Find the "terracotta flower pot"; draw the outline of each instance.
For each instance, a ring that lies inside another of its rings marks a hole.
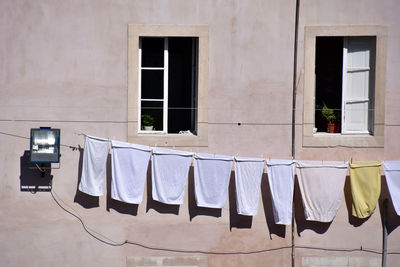
[[[340,133],[341,131],[341,124],[340,123],[336,123],[335,126],[335,130],[334,128],[335,133]]]
[[[328,132],[331,133],[335,133],[336,124],[332,123],[328,123]]]

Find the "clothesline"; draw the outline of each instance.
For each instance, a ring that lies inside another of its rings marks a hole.
[[[253,216],[257,214],[262,174],[266,165],[275,221],[278,224],[291,224],[292,214],[295,170],[296,166],[306,220],[329,222],[333,220],[342,201],[344,184],[348,167],[350,171],[350,179],[353,199],[352,210],[353,216],[364,218],[370,216],[374,211],[380,194],[381,180],[380,174],[382,162],[377,162],[304,161],[239,157],[190,152],[164,148],[146,146],[111,140],[82,134],[85,138],[85,147],[83,157],[82,177],[79,186],[79,190],[91,195],[100,196],[104,194],[104,177],[109,148],[111,143],[112,158],[112,174],[111,195],[113,199],[129,203],[140,204],[143,198],[144,186],[147,176],[147,168],[151,156],[152,199],[166,204],[179,205],[183,203],[189,168],[193,158],[194,170],[195,196],[197,205],[202,207],[215,208],[223,208],[225,205],[232,167],[234,162],[237,208],[237,213],[242,215]],[[389,189],[393,202],[400,197],[400,161],[383,162],[385,172],[391,172],[387,176]],[[400,216],[400,209],[395,204],[396,211]]]
[[[81,132],[75,132],[76,135],[81,136],[88,137],[101,140],[107,140],[111,142],[111,140],[109,137],[105,138],[91,136]],[[270,156],[266,157],[252,157],[250,158],[256,159],[263,160],[266,162],[267,162],[272,159],[271,158]],[[150,146],[146,146],[152,151],[153,148],[157,148],[157,144],[156,143],[153,147],[149,145]],[[237,153],[236,155],[233,155],[230,157],[237,158],[240,156]],[[295,164],[298,161],[292,157],[291,158]],[[353,157],[350,157],[350,163],[352,163],[353,159]],[[321,163],[323,166],[324,162],[324,159],[321,159]],[[346,157],[344,157],[343,160],[344,163],[346,163]],[[190,153],[196,154],[197,152],[190,151]],[[172,146],[172,149],[174,150],[177,148],[174,146]],[[217,153],[208,153],[213,155],[217,155]],[[384,162],[384,161],[385,160],[381,161]],[[325,162],[327,162],[326,160]]]

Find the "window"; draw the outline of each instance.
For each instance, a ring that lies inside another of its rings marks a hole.
[[[139,79],[139,118],[139,131],[143,133],[148,133],[150,132],[173,133],[177,134],[181,132],[196,134],[197,104],[197,57],[198,37],[139,37],[139,62],[140,66]]]
[[[331,122],[336,127],[327,132],[346,134],[350,133],[367,134],[373,134],[374,87],[375,67],[375,48],[376,38],[371,36],[343,37],[322,37],[316,37],[315,86],[315,127],[318,133],[327,131],[327,122]]]
[[[133,25],[128,25],[128,141],[150,145],[167,146],[207,146],[208,124],[207,114],[208,80],[208,37],[209,33],[208,26],[202,25]]]
[[[303,124],[303,146],[319,147],[330,146],[375,147],[383,147],[384,141],[384,102],[385,86],[387,26],[341,25],[339,26],[305,26],[304,87]],[[328,121],[333,121],[336,125],[335,129],[328,133]]]

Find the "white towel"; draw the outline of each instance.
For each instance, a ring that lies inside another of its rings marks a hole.
[[[387,184],[391,197],[393,205],[398,216],[399,214],[400,216],[400,161],[385,161],[384,163],[383,161],[383,166],[386,178]]]
[[[204,154],[196,153],[194,156],[194,174],[195,194],[197,206],[201,207],[218,208],[223,208],[226,202],[226,198],[228,190],[233,161],[233,157],[208,154]]]
[[[151,153],[151,148],[146,146],[139,145],[116,141],[112,141],[112,171],[111,198],[121,201],[134,204],[140,204],[142,201],[145,181],[146,181],[148,165]]]
[[[89,136],[85,136],[85,143],[83,156],[83,160],[82,173],[81,180],[79,186],[79,190],[87,194],[95,196],[100,196],[104,194],[104,177],[106,169],[106,166],[110,141],[100,138]]]
[[[273,160],[268,160],[266,164],[267,168],[268,178],[271,194],[274,218],[276,224],[289,225],[291,224],[292,218],[293,193],[294,191],[294,160],[287,160],[271,159]]]
[[[152,171],[152,196],[154,200],[168,204],[183,204],[185,188],[189,169],[193,153],[162,148],[153,148]]]
[[[258,209],[258,205],[260,193],[260,188],[264,165],[264,159],[249,158],[235,157],[235,181],[236,189],[237,209],[237,213],[242,215],[253,216],[257,214]]]
[[[334,218],[340,206],[343,196],[343,190],[348,166],[347,162],[340,162],[330,161],[324,162],[318,161],[300,161],[295,164],[298,170],[298,179],[302,197],[302,201],[304,206],[304,211],[306,220],[325,222],[331,222]]]

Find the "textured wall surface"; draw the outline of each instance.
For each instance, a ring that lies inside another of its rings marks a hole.
[[[82,161],[82,150],[73,150],[67,146],[83,146],[83,137],[73,134],[77,132],[123,141],[127,141],[127,24],[209,24],[209,39],[208,146],[182,148],[194,151],[233,155],[287,159],[291,157],[292,78],[295,0],[211,1],[182,0],[178,1],[129,1],[125,0],[51,1],[1,0],[0,5],[0,157],[0,266],[126,266],[128,257],[174,257],[201,256],[207,258],[208,266],[291,266],[291,249],[267,250],[291,245],[291,227],[274,225],[267,176],[263,176],[257,217],[237,216],[235,209],[235,192],[231,185],[225,209],[219,210],[198,209],[194,204],[193,173],[191,168],[184,204],[179,207],[172,207],[153,202],[146,188],[143,203],[137,206],[110,200],[110,161],[106,178],[108,186],[104,196],[98,198],[87,196],[77,191]],[[299,30],[297,107],[296,114],[296,159],[341,160],[345,159],[366,160],[400,159],[400,107],[400,83],[397,75],[400,64],[399,0],[384,0],[326,1],[301,1]],[[379,24],[389,26],[387,64],[385,122],[385,148],[302,148],[302,133],[304,25]],[[328,248],[367,248],[380,250],[382,246],[381,210],[379,206],[371,217],[363,222],[349,216],[350,187],[347,181],[342,204],[332,224],[305,222],[299,192],[295,193],[296,222],[295,227],[295,245]],[[62,206],[81,217],[87,227],[118,243],[128,240],[148,247],[133,245],[111,246],[96,240],[84,230],[80,221],[57,205],[50,192],[29,193],[19,190],[28,168],[23,154],[29,146],[29,129],[47,125],[61,130],[61,167],[53,170],[53,194]],[[303,256],[335,257],[381,257],[372,253],[311,250],[298,248],[296,252],[296,266],[301,266]],[[390,202],[388,250],[400,250],[400,219],[396,216]],[[174,252],[173,250],[241,252],[225,255]],[[397,266],[400,256],[388,255],[388,266]],[[381,202],[388,193],[384,182]],[[238,122],[250,124],[238,126]],[[155,248],[173,249],[168,251]]]

